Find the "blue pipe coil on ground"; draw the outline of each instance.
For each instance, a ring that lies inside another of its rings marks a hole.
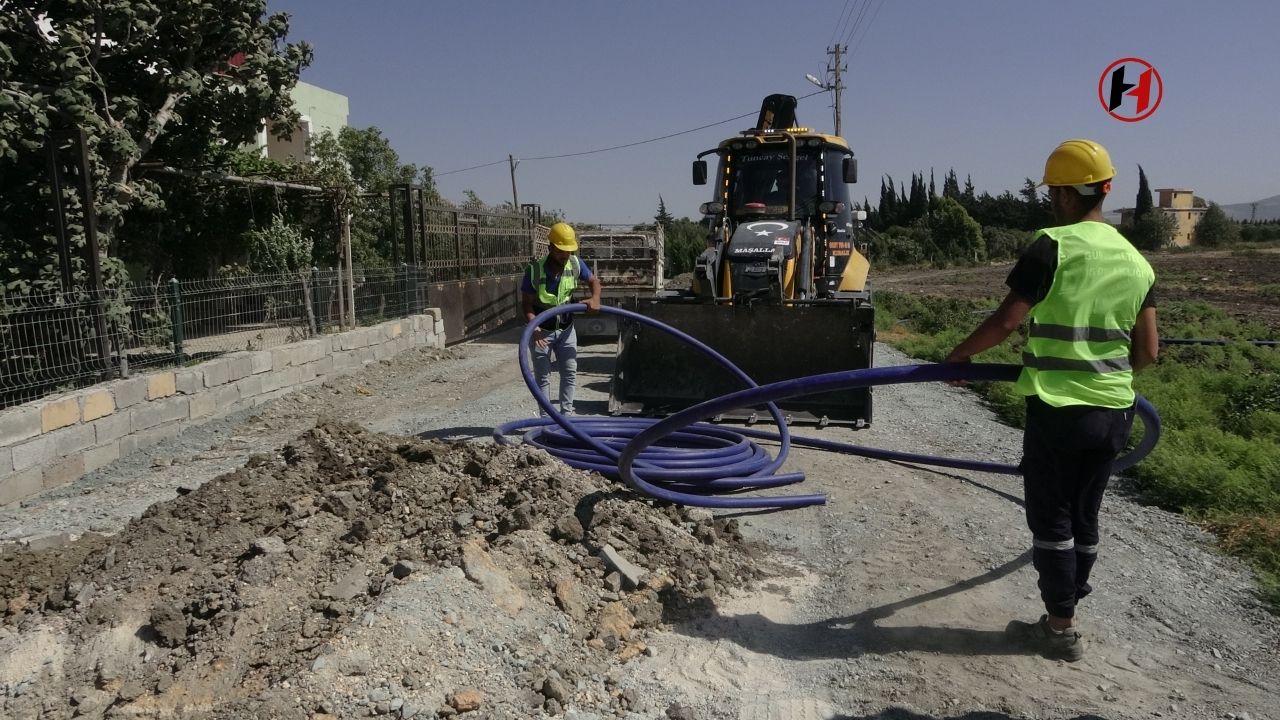
[[[539,406],[549,417],[512,421],[493,430],[496,442],[511,444],[510,435],[521,434],[523,442],[544,449],[572,467],[594,471],[624,482],[639,493],[670,502],[712,508],[743,509],[786,509],[826,503],[824,495],[745,496],[741,493],[803,482],[803,473],[779,473],[793,444],[862,457],[1003,474],[1018,474],[1017,465],[941,457],[872,448],[809,437],[793,437],[774,401],[810,394],[868,386],[921,382],[1016,380],[1022,366],[1003,364],[928,364],[854,370],[799,378],[761,386],[716,351],[683,332],[632,311],[605,306],[599,311],[639,322],[677,337],[741,379],[745,389],[709,400],[658,420],[646,418],[569,418],[560,413],[537,387],[529,357],[533,331],[538,325],[558,315],[586,311],[586,305],[577,303],[555,307],[538,315],[524,328],[518,350],[522,376]],[[1162,431],[1158,414],[1145,398],[1138,396],[1136,410],[1145,428],[1139,445],[1116,460],[1116,472],[1131,467],[1152,451]],[[777,433],[744,428],[730,429],[703,421],[728,411],[763,404],[767,407],[778,429]],[[776,458],[749,438],[780,442]]]

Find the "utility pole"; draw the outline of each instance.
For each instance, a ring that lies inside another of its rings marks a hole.
[[[515,170],[518,163],[514,160],[513,155],[509,154],[509,161],[513,198],[513,212],[520,212],[520,205],[518,201],[516,186]]]
[[[847,47],[837,45],[828,48],[828,55],[832,57],[827,69],[832,74],[833,80],[830,87],[834,92],[834,106],[835,135],[842,136],[841,129],[841,112],[843,84],[841,80],[841,73],[848,68],[842,65],[842,53],[847,53]]]

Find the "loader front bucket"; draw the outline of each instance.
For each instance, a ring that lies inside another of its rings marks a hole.
[[[760,385],[817,374],[871,367],[874,342],[874,312],[871,304],[850,302],[789,306],[759,305],[719,305],[632,297],[624,307],[677,328],[719,351]],[[664,415],[745,387],[740,381],[709,358],[662,331],[625,319],[620,330],[618,354],[610,389],[610,411],[614,414]],[[872,402],[870,388],[855,389],[794,398],[777,403],[789,422],[863,426],[870,423]],[[740,409],[724,418],[770,420],[762,407]]]

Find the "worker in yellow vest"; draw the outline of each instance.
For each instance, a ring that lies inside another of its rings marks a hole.
[[[951,352],[946,362],[968,362],[972,356],[1002,343],[1029,316],[1031,320],[1017,390],[1027,398],[1022,463],[1026,516],[1033,538],[1033,562],[1046,612],[1037,623],[1011,621],[1006,631],[1015,640],[1051,658],[1074,661],[1083,657],[1083,641],[1074,617],[1077,603],[1093,590],[1088,581],[1099,550],[1098,513],[1115,459],[1128,440],[1134,413],[1133,373],[1157,360],[1158,340],[1153,271],[1147,261],[1115,228],[1103,221],[1102,204],[1116,171],[1106,150],[1096,142],[1076,139],[1062,143],[1048,156],[1043,179],[1057,226],[1040,230],[1005,280],[1010,290],[997,310]]]
[[[563,221],[550,227],[548,254],[527,267],[521,282],[521,302],[526,324],[547,309],[570,302],[579,282],[587,283],[591,295],[583,300],[591,313],[599,312],[602,287],[600,281],[585,262],[575,254],[578,249],[575,230]],[[531,351],[535,379],[544,397],[549,397],[552,354],[560,368],[559,411],[567,416],[573,414],[576,383],[577,342],[571,314],[563,314],[549,320],[534,330]]]

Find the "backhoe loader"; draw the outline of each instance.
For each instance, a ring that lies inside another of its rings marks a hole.
[[[759,384],[830,372],[871,367],[874,342],[874,315],[862,224],[867,214],[852,207],[847,184],[856,182],[857,160],[844,139],[795,125],[795,97],[773,94],[764,99],[756,125],[698,155],[693,165],[693,184],[712,184],[712,199],[700,207],[709,231],[706,250],[698,257],[690,289],[634,299],[629,308],[675,327],[703,341],[738,365]],[[741,382],[703,356],[660,331],[630,321],[620,327],[618,356],[611,384],[610,409],[614,414],[663,415],[743,387]],[[779,404],[789,422],[865,426],[871,422],[871,392],[865,388],[790,399]],[[729,419],[766,417],[759,408],[746,408]],[[715,177],[708,178],[708,154],[719,159]]]

